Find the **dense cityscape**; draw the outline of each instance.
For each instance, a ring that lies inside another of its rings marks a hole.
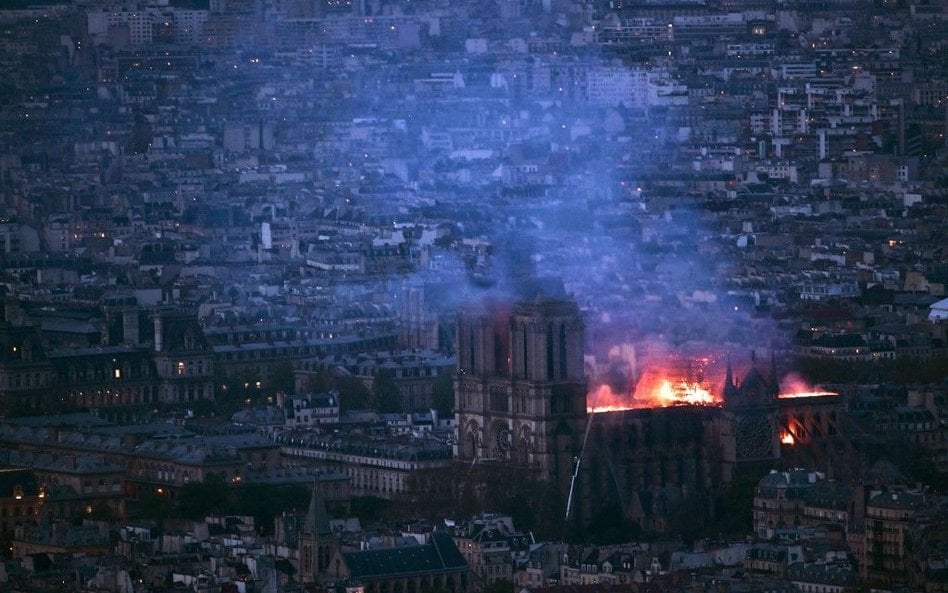
[[[948,3],[927,0],[5,0],[0,12],[0,592],[179,593],[773,593],[948,593]]]

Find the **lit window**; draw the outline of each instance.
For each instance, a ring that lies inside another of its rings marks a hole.
[[[177,363],[177,374],[180,375],[184,375],[185,373],[185,363],[182,361]]]
[[[114,378],[119,379],[121,378],[122,372],[121,374],[121,369],[117,368],[116,368],[113,370],[113,374]]]

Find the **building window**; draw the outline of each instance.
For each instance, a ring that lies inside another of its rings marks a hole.
[[[177,373],[179,376],[185,374],[185,362],[181,361],[177,363]]]
[[[116,369],[113,369],[113,374],[114,378],[119,379],[121,378],[122,374],[122,370],[118,368],[114,368]]]

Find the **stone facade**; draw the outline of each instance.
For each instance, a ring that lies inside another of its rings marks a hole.
[[[458,430],[457,457],[463,461],[491,460],[522,465],[534,469],[541,479],[554,481],[564,490],[568,488],[574,458],[578,456],[586,421],[586,382],[583,372],[583,326],[576,303],[538,299],[511,306],[497,304],[462,311],[459,316],[457,341],[458,373],[456,381],[456,414]]]

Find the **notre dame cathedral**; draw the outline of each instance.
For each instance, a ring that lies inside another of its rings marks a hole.
[[[462,461],[493,460],[519,464],[534,469],[542,479],[567,487],[586,423],[586,383],[583,364],[583,326],[576,303],[541,298],[512,305],[493,303],[460,312],[457,336],[458,367],[456,398],[458,434],[457,455]]]
[[[754,361],[742,380],[736,380],[728,363],[723,406],[679,406],[597,413],[587,413],[587,384],[583,366],[584,326],[575,302],[541,297],[512,304],[497,302],[468,307],[459,313],[456,339],[458,364],[456,385],[457,459],[472,463],[516,465],[557,486],[564,497],[574,487],[576,511],[588,519],[606,506],[654,531],[666,530],[671,515],[692,512],[693,505],[711,500],[739,471],[770,467],[779,456],[777,380],[773,367],[762,373]],[[578,463],[581,469],[571,483]]]

